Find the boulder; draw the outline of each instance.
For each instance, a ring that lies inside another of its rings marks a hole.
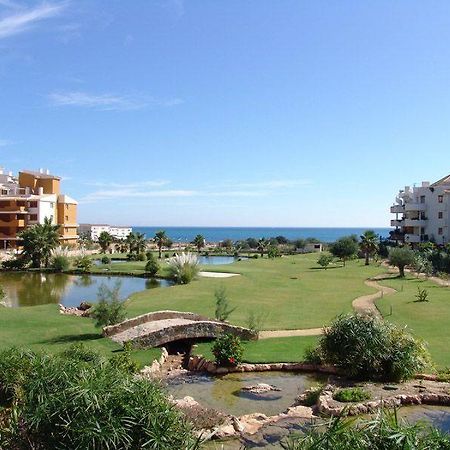
[[[255,394],[261,394],[272,391],[281,391],[281,389],[280,389],[275,386],[264,383],[257,383],[259,384],[249,386],[245,386],[240,390],[242,391],[249,392]]]

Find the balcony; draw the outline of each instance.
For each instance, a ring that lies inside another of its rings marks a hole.
[[[391,220],[391,227],[401,227],[403,225],[403,221],[401,220]]]
[[[425,227],[427,224],[427,219],[404,219],[403,224],[404,222],[404,226],[413,227]]]
[[[12,206],[7,206],[1,207],[0,205],[0,214],[28,214],[28,210],[27,207],[23,206],[11,205]]]
[[[409,212],[410,211],[425,211],[426,209],[426,204],[422,203],[414,203],[410,202],[412,203],[406,203],[405,206],[405,211]]]
[[[407,243],[419,243],[421,242],[421,238],[420,235],[416,234],[405,234],[404,237],[404,241]]]
[[[390,212],[393,213],[402,213],[406,210],[405,209],[403,205],[395,205],[390,207]]]
[[[0,219],[0,227],[15,228],[25,227],[26,225],[26,223],[24,219],[16,219],[9,221],[5,221]]]

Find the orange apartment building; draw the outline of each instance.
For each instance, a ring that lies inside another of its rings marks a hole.
[[[61,244],[76,244],[78,237],[77,231],[78,227],[77,220],[77,202],[66,195],[60,193],[60,186],[61,178],[53,175],[46,171],[41,170],[37,172],[25,170],[19,172],[18,177],[14,177],[11,172],[5,173],[0,168],[0,249],[16,248],[18,239],[18,234],[27,227],[43,222],[46,217],[51,219],[53,223],[59,225],[60,240]]]

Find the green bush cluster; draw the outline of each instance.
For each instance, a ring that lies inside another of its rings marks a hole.
[[[101,259],[101,263],[104,265],[110,264],[111,262],[111,258],[105,255]]]
[[[404,421],[399,420],[395,411],[392,413],[382,410],[375,418],[355,419],[340,417],[335,417],[324,423],[309,427],[300,435],[294,435],[281,445],[286,450],[412,450],[443,450],[450,449],[450,436],[424,423],[419,423],[411,425]]]
[[[8,403],[9,413],[0,426],[0,449],[85,449],[89,450],[106,449],[156,449],[165,450],[198,448],[198,444],[184,418],[168,401],[161,389],[154,383],[134,377],[112,362],[98,356],[94,357],[89,351],[79,347],[59,355],[36,354],[16,349],[0,352],[0,390]]]
[[[235,366],[239,364],[242,360],[243,354],[243,347],[240,338],[236,336],[229,334],[225,334],[216,339],[213,344],[211,350],[215,357],[216,364],[219,366]]]
[[[145,268],[145,272],[147,273],[152,277],[156,276],[156,275],[159,270],[160,269],[159,264],[155,256],[151,252],[147,252],[147,262]]]
[[[359,387],[354,387],[352,388],[346,388],[338,389],[333,395],[333,399],[340,402],[359,402],[370,399],[371,397],[370,393]]]
[[[397,381],[410,378],[431,365],[431,360],[424,343],[416,339],[404,329],[376,317],[349,314],[338,316],[320,339],[318,350],[314,353],[314,357],[324,363],[331,364],[343,370],[345,374],[351,377],[368,380],[374,380]]]
[[[97,295],[98,300],[92,309],[91,317],[95,319],[97,328],[116,324],[124,320],[126,316],[126,309],[124,303],[120,298],[120,294],[121,282],[119,281],[111,288],[102,283],[99,288]]]
[[[70,262],[68,257],[64,255],[57,255],[52,258],[51,263],[51,268],[56,271],[58,272],[62,272],[68,270],[70,267]]]

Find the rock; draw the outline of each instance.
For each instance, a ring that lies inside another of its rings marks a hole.
[[[260,413],[254,413],[252,414],[244,415],[239,418],[239,422],[242,428],[244,433],[252,435],[256,433],[264,424],[268,422],[269,418],[265,415]]]
[[[242,388],[241,387],[241,391],[250,392],[254,394],[261,394],[272,391],[281,391],[281,389],[280,389],[275,386],[263,383],[257,383],[259,384],[248,386],[246,386]]]
[[[184,398],[180,399],[175,399],[173,402],[177,407],[182,408],[190,408],[199,406],[199,403],[193,398],[189,396],[185,396]]]
[[[234,424],[226,424],[218,427],[215,431],[214,437],[218,439],[221,439],[234,436],[236,433],[235,429],[233,425]]]
[[[88,302],[84,301],[82,301],[79,306],[78,309],[82,311],[86,311],[90,309],[92,306],[92,304]]]
[[[286,415],[292,417],[297,417],[309,419],[310,419],[316,416],[314,416],[312,408],[299,405],[301,406],[297,406],[288,408]]]

